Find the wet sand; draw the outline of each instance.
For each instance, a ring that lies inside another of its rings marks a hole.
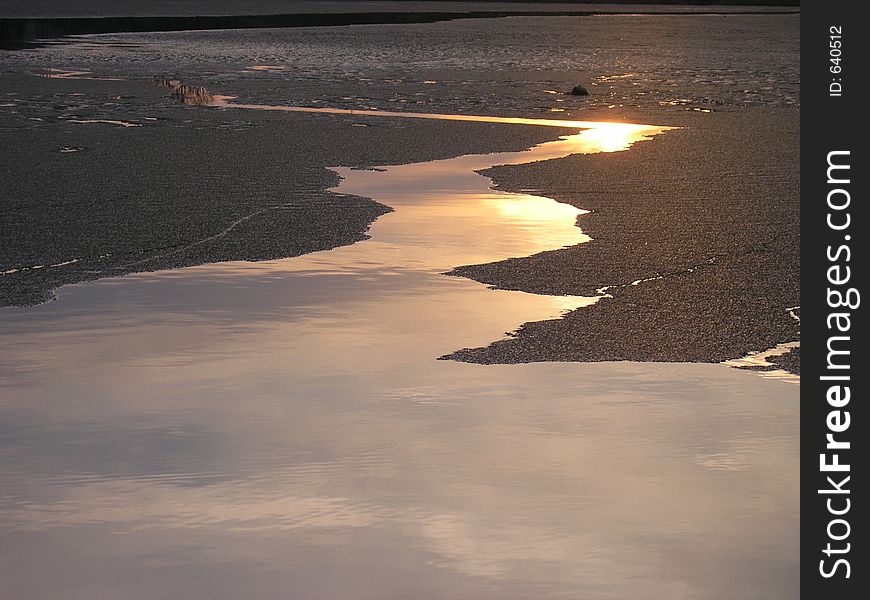
[[[0,473],[0,539],[14,551],[0,558],[0,572],[17,598],[47,600],[119,595],[130,599],[205,595],[212,599],[273,598],[289,591],[307,598],[363,597],[467,599],[687,597],[765,600],[793,598],[797,589],[798,387],[721,365],[633,363],[551,363],[487,366],[435,359],[463,344],[485,344],[520,324],[602,300],[489,289],[469,279],[441,274],[452,265],[521,255],[591,241],[573,222],[583,211],[540,195],[493,190],[480,169],[587,152],[614,153],[673,131],[587,123],[584,130],[526,151],[477,155],[364,170],[332,167],[342,179],[332,192],[379,199],[396,210],[375,220],[364,242],[284,260],[222,263],[111,278],[63,288],[57,301],[0,312],[0,451],[11,459]]]
[[[526,324],[513,337],[484,348],[459,350],[446,358],[486,363],[580,360],[605,360],[719,362],[799,338],[799,324],[786,310],[799,305],[798,111],[786,109],[749,109],[675,118],[662,115],[657,123],[684,127],[615,156],[586,155],[492,169],[486,172],[505,191],[531,190],[591,212],[578,220],[592,243],[487,265],[463,266],[451,272],[500,288],[538,293],[591,296],[604,287],[611,297],[559,320]],[[416,162],[495,149],[518,150],[553,136],[546,128],[327,115],[261,116],[255,111],[218,111],[186,106],[171,127],[138,118],[136,137],[122,127],[60,120],[52,126],[17,131],[21,147],[6,146],[3,164],[17,174],[39,165],[53,177],[4,177],[4,194],[25,201],[3,215],[8,226],[0,294],[5,305],[45,302],[57,286],[108,276],[228,260],[266,260],[336,247],[365,239],[368,225],[391,208],[368,198],[339,196],[324,191],[337,180],[324,166],[330,162],[357,167]],[[52,81],[50,85],[79,89],[85,86],[130,87],[130,82]],[[110,163],[122,165],[126,176],[105,178],[98,174]],[[99,208],[107,194],[118,202],[110,212]],[[145,95],[159,93],[147,82],[137,84]],[[794,352],[784,368],[800,372]],[[23,78],[19,80],[42,87],[47,82]],[[101,178],[107,189],[92,188]]]
[[[555,136],[548,128],[397,120],[230,112],[177,105],[167,90],[150,81],[111,81],[37,78],[31,75],[1,75],[5,89],[15,89],[21,97],[39,96],[41,103],[28,102],[16,115],[0,107],[0,126],[18,142],[0,146],[0,163],[5,171],[0,187],[3,197],[14,200],[2,212],[4,239],[0,268],[0,305],[27,305],[48,301],[58,286],[105,277],[230,260],[268,260],[337,247],[365,239],[367,226],[391,208],[370,199],[328,193],[339,177],[326,166],[336,164],[362,168],[374,165],[410,163],[495,150],[522,150]],[[71,118],[85,114],[77,105],[78,92],[108,100],[123,95],[125,100],[105,109],[118,120],[139,125],[134,129],[103,123],[74,123]]]
[[[684,122],[686,127],[642,143],[618,156],[596,155],[577,156],[541,163],[494,168],[486,172],[503,189],[533,188],[545,195],[592,212],[579,218],[579,226],[593,238],[591,243],[492,264],[462,267],[451,272],[501,288],[543,293],[589,295],[602,288],[610,295],[592,307],[576,310],[562,320],[527,324],[511,340],[499,341],[484,349],[467,349],[448,356],[455,359],[488,363],[523,362],[546,360],[609,360],[718,362],[799,338],[799,323],[788,310],[799,305],[799,132],[797,111],[753,109],[700,116]],[[799,373],[799,363],[789,359],[787,369]]]
[[[796,334],[798,307],[784,305],[798,285],[792,269],[791,157],[797,150],[794,70],[796,20],[642,18],[620,18],[620,37],[605,20],[464,21],[446,25],[275,31],[102,36],[8,58],[0,55],[0,134],[22,142],[0,150],[4,288],[8,303],[38,303],[64,282],[55,301],[0,310],[0,518],[0,576],[7,592],[22,600],[207,597],[217,600],[284,596],[388,598],[627,598],[792,599],[798,594],[799,387],[782,381],[767,345]],[[618,119],[683,129],[648,131],[651,141],[526,125],[183,106],[156,79],[175,79],[250,103],[579,120]],[[478,365],[464,359],[598,359],[604,354],[716,360],[725,346],[735,353],[726,364],[591,362]],[[468,269],[493,284],[538,292],[493,290],[469,278],[443,275],[456,266],[525,257]],[[595,94],[579,102],[556,91],[583,76]],[[679,51],[651,53],[623,47],[622,35],[638,44],[680,46]],[[688,327],[661,342],[664,324]],[[467,345],[462,360],[436,360]]]
[[[343,116],[258,114],[176,106],[166,91],[144,78],[121,81],[43,79],[14,69],[0,76],[21,98],[4,97],[0,123],[21,142],[3,147],[3,197],[16,199],[3,213],[5,237],[1,264],[0,296],[4,305],[42,303],[58,285],[127,273],[237,259],[263,260],[335,247],[364,239],[367,225],[390,209],[368,198],[339,198],[324,191],[337,181],[327,165],[359,167],[416,162],[475,152],[523,149],[563,133],[534,127],[415,121]],[[735,106],[740,85],[756,85],[750,99],[771,103],[761,72],[756,83],[720,83],[709,73],[696,90],[678,90],[677,106],[663,106],[672,92],[650,86],[653,102],[610,110],[597,87],[581,119],[619,118],[635,122],[685,127],[614,157],[585,156],[497,169],[489,173],[504,190],[530,189],[592,212],[579,222],[593,243],[492,265],[462,267],[453,272],[507,289],[585,295],[604,287],[614,297],[559,321],[529,324],[514,338],[483,349],[468,349],[450,357],[468,361],[517,362],[544,360],[665,360],[721,361],[797,339],[799,323],[785,310],[798,305],[797,109],[784,106]],[[520,70],[513,89],[468,71],[464,79],[415,88],[433,92],[442,111],[482,109],[506,116],[540,114],[540,101],[526,92],[532,86],[549,102],[549,89]],[[267,79],[245,82],[249,97],[279,93],[318,97],[321,89],[340,107],[362,100],[338,97],[342,83],[327,77],[276,90]],[[704,40],[687,37],[678,21],[626,21],[626,26],[679,31],[689,50]],[[393,93],[419,97],[407,81],[365,100],[382,108]],[[468,92],[496,86],[499,103],[474,107]],[[576,21],[598,39],[607,40],[609,28],[600,21]],[[598,85],[634,93],[629,72],[624,79],[603,78]],[[716,30],[733,23],[735,36],[755,22],[735,17],[710,24]],[[451,35],[474,35],[483,24],[452,25]],[[691,112],[718,89],[725,105],[707,102],[709,113]],[[130,128],[73,121],[117,120],[141,126]],[[103,100],[100,106],[76,101],[82,93]],[[534,20],[516,20],[510,26],[521,32]],[[780,38],[772,37],[767,54],[783,46]],[[554,104],[566,107],[576,119],[578,104]],[[795,352],[783,359],[796,371]],[[566,21],[542,20],[555,29]],[[373,26],[365,34],[384,35]],[[328,28],[322,35],[344,35]]]

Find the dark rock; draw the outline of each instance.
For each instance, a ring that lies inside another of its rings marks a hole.
[[[570,95],[579,96],[585,96],[589,95],[588,89],[583,86],[578,84],[571,90]]]

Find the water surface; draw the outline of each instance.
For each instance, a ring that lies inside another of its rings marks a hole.
[[[108,279],[61,289],[59,300],[33,308],[0,311],[0,455],[0,577],[12,598],[382,598],[707,598],[786,599],[798,594],[798,387],[720,365],[546,364],[487,366],[436,360],[459,347],[485,345],[526,321],[551,318],[596,299],[500,291],[441,273],[459,265],[528,254],[588,240],[574,222],[583,212],[532,193],[494,192],[474,170],[583,152],[622,150],[661,129],[603,124],[523,152],[474,156],[373,170],[337,169],[343,179],[336,192],[369,196],[396,209],[374,222],[370,241],[281,261],[221,264]]]

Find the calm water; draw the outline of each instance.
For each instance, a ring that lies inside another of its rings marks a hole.
[[[344,178],[336,192],[369,196],[396,209],[374,222],[370,241],[282,261],[222,264],[130,276],[63,288],[58,300],[35,308],[0,310],[0,574],[4,600],[363,598],[792,599],[798,596],[798,386],[722,365],[570,363],[486,366],[436,360],[455,349],[485,345],[528,321],[550,318],[596,300],[492,290],[470,280],[440,275],[455,266],[535,253],[587,240],[574,221],[583,212],[535,194],[495,192],[475,170],[584,152],[625,150],[640,139],[669,133],[657,127],[584,124],[588,129],[524,152],[474,156],[367,171],[334,168]],[[38,73],[45,67],[90,70],[100,77],[194,76],[214,91],[240,96],[236,102],[575,119],[553,87],[589,75],[601,93],[596,102],[680,110],[742,103],[783,105],[797,101],[795,18],[696,18],[691,26],[675,18],[623,18],[619,21],[519,20],[508,29],[497,22],[279,32],[222,32],[96,37],[71,45],[0,57],[3,68]],[[148,113],[112,105],[81,118],[133,121]],[[517,85],[508,96],[500,92],[507,77]]]

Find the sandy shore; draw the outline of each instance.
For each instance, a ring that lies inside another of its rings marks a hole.
[[[594,295],[602,287],[611,296],[558,320],[525,325],[513,339],[498,342],[484,349],[465,349],[449,358],[485,363],[524,362],[546,360],[608,360],[717,362],[799,338],[799,323],[788,310],[799,305],[799,129],[796,109],[748,109],[710,114],[684,120],[686,127],[643,143],[620,155],[579,155],[542,163],[496,168],[487,172],[503,190],[533,188],[548,196],[593,212],[580,218],[579,225],[594,241],[574,247],[496,263],[458,268],[452,272],[501,288],[556,294]],[[785,364],[793,373],[800,369],[793,351]]]
[[[346,118],[315,115],[279,115],[245,111],[233,112],[175,105],[167,89],[150,82],[49,79],[10,74],[0,76],[4,89],[16,89],[21,97],[41,97],[45,104],[28,103],[25,114],[0,113],[0,127],[17,142],[0,146],[0,163],[3,169],[0,196],[10,200],[3,210],[3,247],[0,264],[0,305],[31,305],[49,300],[58,286],[106,277],[230,260],[267,260],[333,248],[363,240],[370,222],[391,209],[368,198],[341,196],[325,191],[339,182],[330,165],[362,167],[415,162],[497,150],[521,150],[555,136],[548,128],[469,123]],[[113,120],[137,126],[70,122],[74,111],[81,121],[98,121],[106,115],[75,112],[76,94],[85,91],[89,96],[126,97],[126,109],[113,111]],[[164,104],[163,110],[149,110],[155,102]]]
[[[799,596],[799,388],[790,374],[745,372],[799,340],[798,17],[642,16],[483,19],[424,24],[99,35],[0,55],[0,306],[0,578],[5,596],[26,600],[197,598],[224,600],[299,597],[307,600],[412,598],[454,600],[679,598],[789,600]],[[131,6],[197,5],[205,0],[134,2]],[[343,111],[313,113],[261,110],[263,106]],[[589,97],[566,94],[578,81],[588,85]],[[427,120],[433,114],[500,122]],[[797,372],[795,352],[779,363]],[[76,11],[115,6],[101,0]]]
[[[552,88],[581,77],[565,70],[572,58],[559,52],[582,25],[590,43],[623,53],[606,20],[512,20],[510,31],[522,32],[520,43],[493,20],[436,26],[456,48],[474,48],[479,62],[460,70],[445,47],[437,66],[425,72],[356,71],[352,57],[369,52],[422,52],[412,41],[430,30],[422,26],[361,28],[352,37],[344,27],[317,32],[347,65],[345,75],[318,76],[320,67],[298,54],[290,82],[241,78],[231,90],[243,100],[300,103],[321,97],[324,105],[517,116],[557,115],[591,120],[615,118],[642,123],[683,127],[619,154],[575,156],[539,163],[491,169],[487,174],[504,190],[528,190],[592,211],[578,224],[594,241],[575,247],[492,264],[460,267],[453,272],[497,287],[553,294],[592,295],[604,287],[610,297],[557,321],[530,323],[509,340],[452,354],[451,359],[490,363],[574,360],[694,361],[717,362],[799,339],[799,323],[788,310],[799,305],[798,108],[784,105],[794,86],[787,75],[771,75],[730,45],[757,21],[732,17],[707,23],[712,32],[731,25],[730,37],[710,41],[702,29],[691,35],[683,21],[625,21],[626,35],[655,47],[663,32],[676,31],[696,66],[712,52],[744,59],[747,81],[734,81],[728,65],[700,71],[691,87],[668,87],[683,80],[681,62],[644,66],[671,78],[663,83],[648,78],[638,94],[633,71],[615,77],[583,73],[583,80],[594,79],[593,95],[582,104],[555,104]],[[43,303],[61,285],[128,273],[231,260],[257,260],[293,256],[361,241],[369,224],[390,209],[368,198],[339,197],[326,191],[338,181],[328,166],[366,167],[424,161],[463,154],[523,149],[561,134],[559,129],[494,124],[232,111],[177,105],[151,78],[139,75],[123,81],[42,78],[34,75],[55,62],[35,53],[32,63],[13,63],[0,74],[0,131],[17,142],[0,146],[3,241],[0,265],[0,305]],[[765,61],[787,60],[791,21],[782,20],[760,48]],[[505,60],[519,67],[507,74],[492,71],[490,44],[530,44]],[[543,23],[557,36],[544,48],[534,32]],[[796,351],[778,360],[794,373],[799,369]],[[523,64],[521,58],[553,49],[553,55]],[[304,32],[283,35],[309,44]],[[145,62],[130,68],[140,73],[152,68]],[[548,113],[550,105],[565,107],[568,112]],[[488,44],[476,46],[483,30]],[[210,68],[193,62],[197,73]]]

